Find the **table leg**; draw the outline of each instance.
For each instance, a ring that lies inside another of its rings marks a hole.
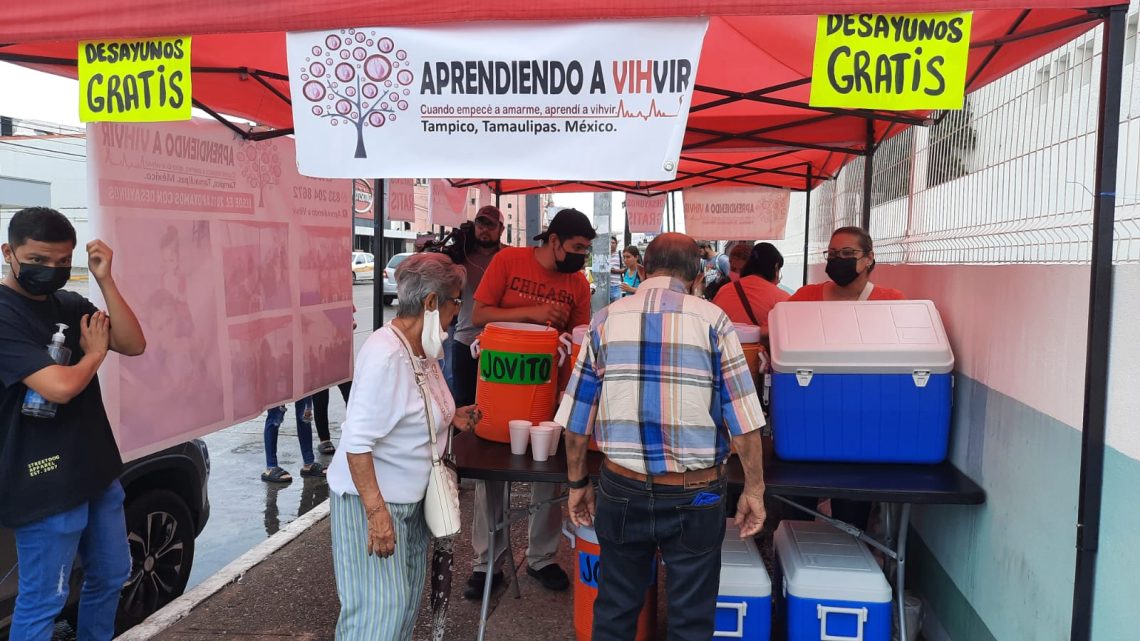
[[[488,616],[494,570],[496,561],[495,557],[497,524],[495,523],[494,510],[489,495],[486,504],[486,521],[488,529],[488,561],[479,622],[478,641],[484,641]]]
[[[905,587],[906,551],[911,505],[904,502],[901,508],[901,515],[898,520],[898,530],[896,554],[896,585],[898,609],[898,625],[900,641],[907,641],[907,626],[905,606]]]

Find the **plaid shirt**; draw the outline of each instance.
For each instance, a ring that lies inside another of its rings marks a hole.
[[[645,280],[635,294],[615,302],[595,315],[555,419],[576,434],[593,435],[606,458],[632,471],[651,475],[709,468],[724,462],[729,454],[731,438],[764,427],[765,421],[751,374],[732,323],[720,309],[708,302],[687,294],[681,281],[660,277]]]

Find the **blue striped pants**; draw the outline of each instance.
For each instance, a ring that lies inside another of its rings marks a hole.
[[[336,641],[407,641],[411,639],[426,581],[430,537],[423,514],[422,502],[411,504],[387,504],[396,538],[395,553],[387,558],[368,556],[368,528],[363,505],[357,495],[330,493],[331,523],[334,570],[341,609],[336,629]]]

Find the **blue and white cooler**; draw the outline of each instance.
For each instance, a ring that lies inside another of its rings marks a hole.
[[[775,549],[783,577],[788,641],[890,641],[892,629],[892,590],[866,546],[853,537],[825,523],[785,520],[778,526],[774,539]]]
[[[740,531],[729,518],[722,547],[721,574],[717,600],[716,623],[714,638],[741,639],[748,641],[768,641],[771,633],[771,582],[759,550],[752,539],[740,540]]]
[[[953,355],[939,314],[931,301],[816,302],[786,302],[775,305],[769,316],[772,369],[772,419],[777,457],[785,460],[806,461],[906,463],[939,463],[947,457],[951,416]]]

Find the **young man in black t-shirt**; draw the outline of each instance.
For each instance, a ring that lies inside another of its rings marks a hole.
[[[139,355],[146,347],[139,322],[121,295],[111,275],[112,250],[99,239],[87,244],[89,271],[103,293],[108,312],[100,311],[80,294],[60,290],[68,282],[77,234],[66,217],[49,208],[31,208],[18,211],[9,222],[8,243],[1,245],[7,272],[0,287],[0,525],[14,530],[18,557],[18,592],[9,635],[13,641],[50,641],[54,622],[67,601],[68,579],[76,556],[83,562],[84,580],[79,609],[78,638],[99,641],[112,639],[119,594],[132,569],[123,508],[124,492],[118,480],[123,464],[102,402],[97,372],[109,349],[125,355]],[[30,390],[58,406],[53,418],[36,418],[21,411]],[[70,361],[58,365],[47,353],[57,323],[67,324],[65,345],[71,352]]]

